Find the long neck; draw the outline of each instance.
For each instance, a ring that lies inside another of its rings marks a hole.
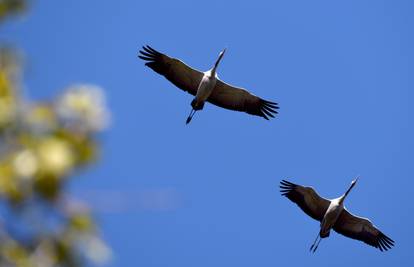
[[[341,198],[340,201],[340,203],[344,203],[343,202],[349,193],[352,189],[354,187],[355,183],[352,183],[351,185]]]
[[[214,66],[211,71],[211,72],[214,76],[216,73],[217,68],[223,56],[223,53],[221,53],[218,58]]]

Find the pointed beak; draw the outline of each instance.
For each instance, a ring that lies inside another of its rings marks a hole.
[[[218,65],[223,57],[226,50],[225,48],[224,50],[220,52],[219,56],[215,64],[214,68],[217,68],[218,66]]]
[[[353,181],[354,185],[359,179],[359,176],[357,176]]]
[[[219,58],[221,58],[225,55],[223,54],[226,53],[227,48],[224,48],[223,51],[220,52]]]
[[[224,55],[226,51],[226,48],[220,52],[219,58],[222,58]]]

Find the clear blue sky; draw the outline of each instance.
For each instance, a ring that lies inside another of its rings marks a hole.
[[[73,191],[91,200],[104,235],[116,254],[109,266],[175,266],[179,267],[278,266],[330,266],[337,260],[336,266],[406,266],[412,263],[413,215],[412,200],[414,179],[414,104],[414,34],[413,1],[202,1],[48,1],[34,1],[29,13],[23,19],[11,20],[1,28],[0,39],[20,46],[27,56],[25,83],[29,96],[37,98],[52,97],[74,81],[95,83],[105,88],[113,114],[112,127],[102,136],[103,156],[99,164],[80,175],[73,185]],[[137,58],[139,47],[147,43],[201,70],[210,69],[221,49],[228,48],[219,70],[220,78],[233,84],[243,86],[261,97],[281,103],[280,117],[271,121],[221,109],[208,104],[187,127],[184,122],[190,108],[191,96],[181,91],[143,65]],[[369,218],[396,242],[396,247],[386,253],[334,233],[322,242],[316,254],[311,256],[308,250],[318,230],[318,223],[309,218],[292,203],[279,195],[278,183],[282,179],[313,186],[324,196],[333,198],[342,194],[356,174],[362,177],[345,203],[352,212]]]

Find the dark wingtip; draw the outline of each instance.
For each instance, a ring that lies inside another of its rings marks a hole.
[[[390,249],[394,246],[394,241],[390,238],[381,232],[380,232],[378,236],[377,237],[377,242],[374,247],[378,248],[381,252],[386,251]]]
[[[295,184],[286,180],[283,179],[283,180],[279,183],[284,184],[291,186],[295,186]]]
[[[283,196],[287,196],[292,190],[294,190],[296,185],[286,180],[281,180],[279,186],[281,195]]]
[[[138,55],[138,59],[139,58],[143,60],[148,61],[153,60],[151,58],[140,55]]]
[[[390,238],[384,234],[382,232],[380,238],[380,239],[384,244],[386,248],[391,249],[394,245],[395,242]]]
[[[138,57],[143,60],[148,61],[156,61],[158,57],[160,57],[162,54],[157,51],[149,46],[150,45],[146,45],[141,47],[143,48],[140,50],[139,51]]]
[[[260,116],[264,117],[265,119],[269,120],[268,116],[269,117],[273,118],[276,116],[273,114],[278,114],[277,109],[279,109],[279,107],[277,103],[261,99],[260,114]]]
[[[274,118],[274,116],[268,109],[264,108],[262,110],[263,114],[264,113],[268,116],[272,118]]]

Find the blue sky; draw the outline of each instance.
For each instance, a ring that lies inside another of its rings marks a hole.
[[[75,179],[72,190],[92,202],[104,236],[116,254],[109,266],[284,266],[330,266],[336,261],[338,266],[408,266],[412,259],[413,217],[410,197],[413,193],[414,154],[413,93],[414,48],[412,1],[189,1],[50,1],[34,1],[27,15],[10,21],[0,29],[0,41],[17,45],[26,55],[25,87],[27,95],[38,99],[55,96],[65,87],[75,82],[95,83],[105,88],[113,115],[111,128],[102,136],[102,157],[100,162]],[[210,68],[223,47],[229,48],[219,68],[220,78],[280,104],[280,117],[271,121],[221,109],[208,103],[187,127],[184,123],[190,109],[191,96],[181,91],[146,67],[137,58],[138,49],[146,43],[201,70]],[[318,223],[309,218],[277,191],[281,179],[314,186],[321,195],[332,198],[342,194],[356,175],[362,176],[345,204],[353,213],[370,218],[381,230],[396,241],[396,247],[385,253],[334,233],[322,242],[316,254],[311,256],[308,250],[318,230]]]

